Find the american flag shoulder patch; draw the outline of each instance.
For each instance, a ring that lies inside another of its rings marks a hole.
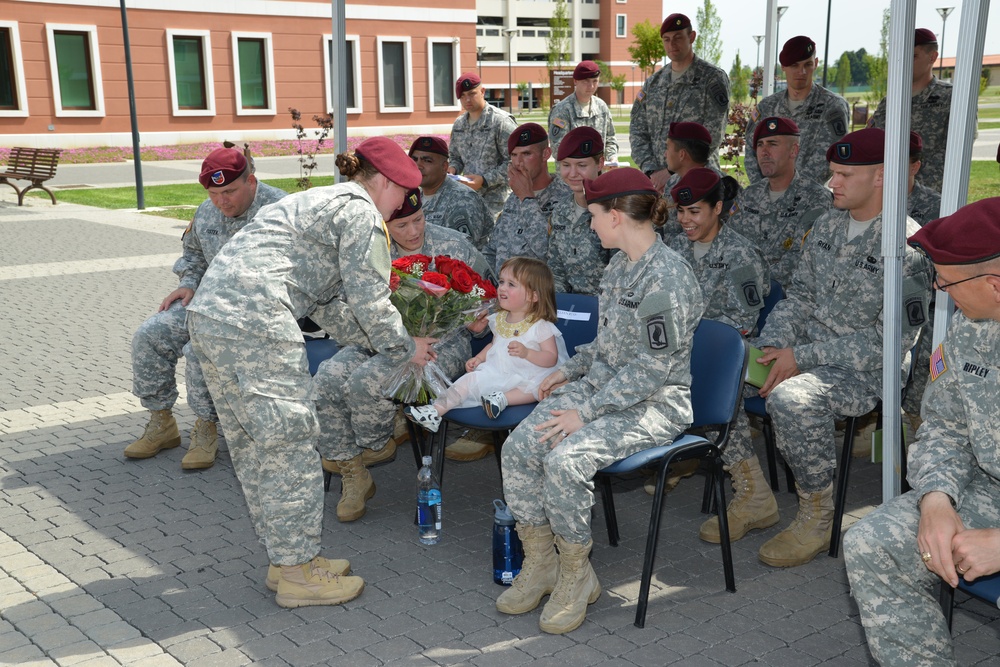
[[[930,357],[929,370],[931,381],[934,381],[947,370],[947,365],[944,357],[943,344],[939,344]]]

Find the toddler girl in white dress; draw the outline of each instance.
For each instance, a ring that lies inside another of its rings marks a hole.
[[[466,362],[467,373],[461,377],[431,405],[411,406],[403,409],[407,418],[433,432],[437,431],[443,415],[451,409],[481,405],[493,420],[508,406],[527,404],[538,400],[538,386],[553,368],[565,362],[568,356],[561,333],[555,325],[556,315],[554,280],[549,267],[540,260],[523,257],[512,257],[501,266],[497,296],[500,310],[488,318],[493,340],[484,350]]]

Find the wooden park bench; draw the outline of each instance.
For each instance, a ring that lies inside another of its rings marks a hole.
[[[40,189],[48,193],[53,204],[57,204],[54,193],[42,184],[55,176],[58,160],[62,149],[44,149],[20,147],[12,147],[10,153],[7,164],[0,173],[0,184],[7,184],[14,188],[17,193],[19,206],[23,205],[24,194],[33,189]],[[22,190],[8,179],[31,181],[29,185]]]

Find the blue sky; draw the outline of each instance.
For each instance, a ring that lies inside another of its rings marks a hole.
[[[882,11],[890,6],[890,0],[834,0],[831,20],[829,58],[834,63],[844,51],[853,51],[863,47],[870,52],[877,52],[880,32]],[[723,57],[720,65],[728,71],[738,49],[743,63],[754,66],[757,55],[757,46],[751,35],[764,33],[766,0],[712,0],[722,20]],[[783,41],[795,35],[806,34],[816,42],[819,56],[824,56],[827,3],[822,0],[779,0],[776,4],[789,7],[779,24],[779,40]],[[948,18],[944,39],[944,57],[953,57],[957,49],[962,7],[962,0],[918,0],[916,7],[916,27],[930,28],[941,38],[941,19],[935,8],[954,6],[954,10]],[[1000,54],[1000,2],[994,2],[986,31],[985,54]],[[703,0],[663,0],[664,16],[673,12],[686,13],[695,23],[697,9],[703,5]],[[765,59],[761,45],[761,62]]]

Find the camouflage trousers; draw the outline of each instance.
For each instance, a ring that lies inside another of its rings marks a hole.
[[[132,344],[133,394],[139,398],[142,406],[149,410],[163,410],[172,408],[178,397],[176,378],[176,367],[180,356],[186,357],[185,379],[188,404],[199,418],[210,421],[217,421],[215,409],[198,361],[191,353],[186,322],[186,310],[178,299],[166,310],[157,313],[143,322],[134,334]]]
[[[316,406],[321,426],[318,448],[323,458],[329,460],[349,460],[362,453],[362,448],[381,450],[393,434],[394,417],[399,405],[383,395],[389,379],[399,369],[399,364],[359,346],[348,346],[329,359],[320,364],[315,377],[317,392]],[[437,361],[447,375],[453,378],[463,371],[465,361],[472,356],[468,334],[460,333],[451,339],[439,344]]]
[[[852,591],[859,608],[870,651],[880,665],[907,667],[957,667],[951,637],[938,600],[939,577],[925,567],[921,559],[916,539],[920,517],[917,492],[909,492],[882,505],[848,530],[844,539],[844,557]],[[962,506],[958,513],[967,529],[995,528],[1000,526],[1000,491],[978,468],[963,495]]]
[[[617,460],[655,445],[653,437],[639,424],[646,409],[643,404],[605,415],[587,424],[552,448],[549,441],[541,442],[536,426],[551,418],[550,410],[572,410],[595,392],[586,382],[576,382],[540,403],[507,438],[502,451],[503,492],[513,515],[520,522],[532,525],[550,524],[553,533],[572,543],[585,544],[591,539],[591,509],[595,501],[593,478],[596,472]]]
[[[307,562],[319,553],[323,510],[323,484],[322,471],[315,447],[319,432],[312,384],[304,343],[263,338],[193,313],[189,319],[193,350],[200,358],[206,380],[216,404],[236,474],[241,484],[255,530],[265,546],[271,563],[278,565],[294,565]]]
[[[813,493],[821,491],[832,484],[836,463],[835,420],[840,417],[865,414],[875,408],[879,398],[880,385],[873,381],[870,374],[832,366],[820,366],[781,382],[767,398],[767,410],[772,420],[777,447],[794,474],[798,486],[805,492]],[[729,467],[753,455],[748,422],[742,410],[723,457]]]

